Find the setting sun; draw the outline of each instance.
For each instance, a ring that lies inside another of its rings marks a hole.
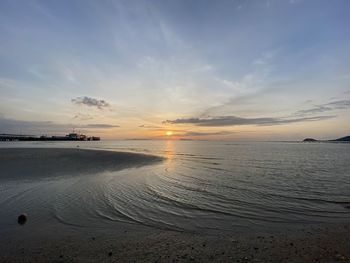
[[[168,131],[167,130],[166,135],[169,136],[173,135],[173,132],[172,131]]]

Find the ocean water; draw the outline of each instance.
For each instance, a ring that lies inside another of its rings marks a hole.
[[[93,149],[103,149],[113,151],[124,151],[151,154],[166,157],[164,161],[153,165],[116,171],[100,172],[94,174],[30,180],[19,180],[3,179],[0,183],[0,228],[10,228],[16,224],[15,218],[22,212],[30,213],[31,224],[52,222],[86,228],[111,228],[119,222],[144,225],[156,228],[191,232],[234,231],[296,227],[309,224],[350,222],[350,144],[334,143],[237,142],[181,141],[132,141],[71,142],[29,142],[1,143],[0,147],[65,147]]]

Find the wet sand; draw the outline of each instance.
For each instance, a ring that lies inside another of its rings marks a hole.
[[[350,224],[338,224],[306,225],[297,230],[281,225],[280,230],[256,232],[252,231],[242,232],[235,231],[212,234],[182,232],[159,229],[142,225],[116,222],[112,228],[79,227],[62,224],[55,220],[37,223],[31,221],[32,216],[31,211],[23,211],[28,213],[28,222],[21,226],[17,224],[17,218],[13,218],[13,224],[7,228],[2,226],[0,230],[0,262],[350,262]],[[57,175],[64,176],[73,173],[81,174],[104,170],[117,170],[150,164],[162,161],[160,157],[139,154],[77,149],[25,149],[0,149],[1,180],[40,179]]]
[[[127,168],[134,168],[155,163],[163,160],[163,158],[156,156],[142,154],[122,152],[117,152],[101,150],[94,150],[63,148],[0,148],[0,179],[20,180],[25,179],[27,180],[34,179],[65,175],[74,176],[72,175],[90,174],[107,170],[115,171]]]

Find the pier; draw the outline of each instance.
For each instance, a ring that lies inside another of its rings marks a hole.
[[[99,141],[101,137],[93,136],[87,136],[83,134],[73,132],[68,134],[64,136],[51,136],[43,135],[39,136],[33,135],[11,134],[0,134],[0,141]]]

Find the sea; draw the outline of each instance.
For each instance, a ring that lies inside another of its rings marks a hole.
[[[149,154],[164,157],[164,161],[146,166],[115,171],[103,171],[92,174],[71,175],[29,180],[22,180],[0,179],[0,228],[10,228],[17,224],[15,219],[22,212],[30,211],[30,223],[54,222],[60,224],[83,228],[110,228],[120,223],[135,225],[142,225],[153,228],[187,232],[212,233],[210,232],[253,231],[264,229],[290,228],[308,225],[328,223],[350,223],[350,144],[344,143],[257,142],[145,140],[126,140],[122,141],[76,142],[0,142],[0,147],[73,148],[131,152]]]

